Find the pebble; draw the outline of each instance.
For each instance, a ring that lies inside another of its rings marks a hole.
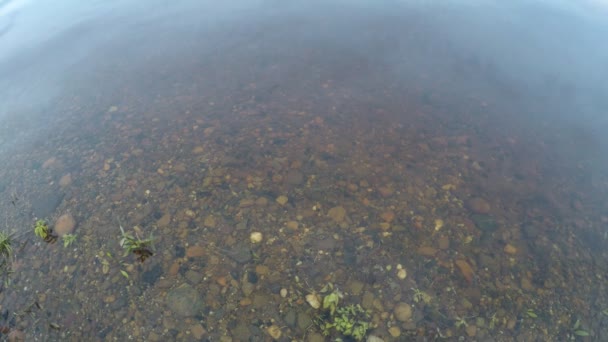
[[[468,336],[470,337],[474,337],[476,336],[477,326],[472,324],[470,325],[468,325],[465,330]]]
[[[250,239],[251,243],[259,243],[262,241],[263,237],[262,233],[260,232],[252,232],[250,235]]]
[[[318,333],[313,333],[309,335],[308,336],[306,341],[309,342],[322,342],[326,341],[326,338],[322,335]]]
[[[285,178],[286,183],[290,184],[291,185],[297,185],[301,184],[304,180],[304,176],[303,175],[300,171],[296,170],[289,170]]]
[[[436,219],[435,222],[435,231],[439,231],[444,225],[444,221],[441,219]]]
[[[286,196],[282,195],[276,198],[276,202],[281,205],[284,205],[288,202],[288,198]]]
[[[288,294],[288,293],[287,289],[283,288],[280,290],[280,294],[282,298],[286,298]]]
[[[383,342],[385,341],[381,338],[373,335],[371,335],[367,337],[366,342]]]
[[[348,287],[352,295],[359,296],[361,293],[364,287],[364,283],[360,281],[356,280],[352,280],[348,285]]]
[[[160,227],[165,227],[169,225],[171,220],[171,216],[169,213],[165,213],[157,222],[157,226]]]
[[[439,243],[439,248],[443,250],[447,250],[449,248],[450,242],[448,237],[444,235],[439,238],[439,240],[438,245]]]
[[[389,222],[389,223],[393,221],[395,217],[395,213],[392,211],[384,211],[380,216],[380,218],[384,220],[385,222]]]
[[[56,165],[54,164],[57,164],[57,159],[54,157],[52,157],[48,159],[42,164],[42,168],[45,169],[47,169]]]
[[[196,324],[192,326],[190,330],[193,336],[194,337],[198,340],[199,340],[206,334],[206,330],[203,328],[201,324]]]
[[[203,247],[199,246],[191,246],[187,248],[186,252],[186,256],[189,257],[200,257],[204,255],[205,251],[205,250]]]
[[[385,198],[392,196],[393,192],[394,194],[394,189],[393,189],[390,187],[380,187],[378,190],[381,196]]]
[[[276,325],[270,325],[266,330],[269,335],[275,340],[279,340],[282,334],[282,333],[281,329]]]
[[[341,206],[337,206],[330,209],[327,214],[334,222],[339,223],[343,221],[344,221],[346,214],[346,210]]]
[[[268,203],[268,199],[264,197],[259,197],[255,202],[256,205],[259,206],[266,206]]]
[[[474,197],[469,200],[467,204],[468,208],[472,211],[477,214],[486,214],[490,212],[490,206],[488,202],[484,199],[480,197]]]
[[[246,208],[254,205],[255,203],[256,202],[252,199],[242,199],[239,204],[239,207],[242,208]]]
[[[202,146],[198,146],[194,148],[192,152],[194,154],[199,154],[204,152],[204,147]]]
[[[177,275],[179,271],[180,265],[178,262],[174,262],[170,267],[168,271],[169,276],[173,276]]]
[[[205,226],[209,228],[214,228],[216,225],[216,221],[214,217],[215,216],[209,215],[206,217],[205,218],[203,223],[204,225]]]
[[[291,230],[297,230],[299,225],[297,221],[289,221],[286,223],[286,227]]]
[[[316,294],[307,294],[305,298],[309,305],[315,309],[319,309],[321,306],[321,302],[319,296]]]
[[[196,290],[187,284],[182,284],[182,285],[169,291],[166,297],[166,302],[169,308],[177,315],[183,317],[190,317],[199,313],[202,307],[202,300],[200,295],[197,290]]]
[[[397,273],[397,277],[400,279],[405,279],[407,276],[407,272],[406,270],[402,268],[403,269],[398,269]]]
[[[399,337],[401,334],[400,328],[396,326],[393,326],[388,329],[391,336],[397,338],[395,337]]]
[[[505,253],[513,255],[517,253],[517,248],[511,245],[512,244],[509,244],[505,245],[504,249],[503,249]]]
[[[458,268],[467,282],[467,283],[471,284],[473,280],[474,274],[472,267],[464,260],[460,259],[455,261],[455,264]]]
[[[437,252],[438,251],[434,248],[429,246],[424,246],[417,249],[417,253],[423,256],[430,257],[434,257]]]
[[[256,273],[260,275],[260,276],[264,276],[268,274],[270,272],[270,268],[268,266],[264,265],[256,265],[255,269]]]
[[[526,277],[522,277],[521,282],[521,288],[527,291],[532,291],[535,289],[530,279]]]
[[[67,234],[71,234],[73,232],[76,225],[76,221],[70,213],[66,213],[59,217],[56,221],[54,227],[54,232],[61,237]]]
[[[394,313],[397,320],[404,322],[407,321],[411,318],[412,314],[412,309],[410,305],[406,303],[401,302],[396,305],[394,309]]]
[[[59,185],[62,187],[66,187],[71,184],[72,180],[71,173],[69,173],[65,175],[61,177],[61,178],[59,181]]]

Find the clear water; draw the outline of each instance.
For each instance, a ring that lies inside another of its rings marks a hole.
[[[392,1],[246,1],[225,3],[193,1],[132,1],[64,2],[0,1],[0,229],[12,235],[12,257],[5,257],[0,305],[0,334],[6,340],[93,341],[117,340],[166,341],[318,341],[355,338],[334,327],[322,329],[338,317],[313,302],[339,294],[338,309],[359,305],[369,314],[358,317],[369,324],[362,339],[374,336],[386,341],[422,340],[551,341],[607,339],[606,245],[608,220],[606,147],[607,69],[608,4],[601,1],[573,2],[520,1],[503,3]],[[48,243],[33,233],[37,219],[45,220],[52,231],[73,230],[57,219],[73,218],[75,241],[65,248],[63,238]],[[122,244],[121,229],[136,240],[153,239],[152,254],[142,262]]]

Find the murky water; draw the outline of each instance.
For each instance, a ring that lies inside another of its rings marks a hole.
[[[520,2],[504,5],[406,1],[308,2],[257,1],[226,4],[190,2],[33,2],[9,0],[0,3],[0,228],[11,235],[11,244],[0,242],[3,287],[0,293],[0,334],[6,340],[93,341],[244,341],[415,340],[552,341],[608,339],[608,305],[606,249],[608,222],[606,144],[607,49],[601,43],[608,34],[607,6],[601,2],[562,3]]]

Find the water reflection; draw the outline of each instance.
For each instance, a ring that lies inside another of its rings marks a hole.
[[[567,6],[534,2],[484,4],[396,2],[244,2],[221,5],[211,2],[155,2],[39,3],[7,1],[1,4],[0,69],[1,128],[0,211],[11,242],[0,236],[0,254],[6,282],[0,293],[2,308],[0,331],[7,338],[62,340],[291,340],[322,341],[330,338],[398,340],[452,338],[484,340],[564,340],[574,338],[604,339],[606,314],[605,281],[606,168],[604,155],[605,49],[601,43],[607,28],[600,3]]]

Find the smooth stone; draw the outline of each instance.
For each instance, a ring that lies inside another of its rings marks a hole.
[[[486,214],[490,212],[490,206],[488,202],[484,199],[480,197],[475,197],[470,199],[467,203],[468,208],[473,212],[477,214]]]
[[[202,300],[200,295],[197,290],[196,290],[187,284],[183,284],[178,287],[173,289],[168,292],[166,299],[167,304],[172,311],[177,315],[183,317],[189,317],[194,316],[201,311],[202,305]]]
[[[167,227],[170,223],[171,219],[171,215],[169,213],[165,213],[157,222],[157,226],[160,227]]]
[[[304,180],[304,176],[303,175],[300,171],[296,170],[289,170],[285,178],[286,183],[290,185],[297,185],[301,184]]]
[[[290,327],[295,328],[297,315],[295,310],[291,309],[285,314],[284,319],[285,324]]]
[[[203,247],[199,246],[191,246],[187,248],[186,252],[186,256],[189,257],[200,257],[204,255],[205,254],[205,250]]]
[[[346,210],[341,206],[337,206],[330,209],[327,214],[334,222],[339,223],[343,221],[344,221],[346,214]]]
[[[205,335],[206,331],[202,326],[201,324],[196,324],[192,326],[190,330],[192,334],[195,338],[199,340]]]
[[[510,254],[512,255],[517,254],[517,248],[510,244],[506,244],[508,245],[505,245],[504,249],[503,249],[505,253]]]
[[[214,228],[216,225],[216,220],[213,215],[208,215],[204,220],[204,226],[208,227],[209,228]]]
[[[71,184],[72,180],[71,172],[61,177],[60,181],[59,179],[59,184],[61,187],[65,187]]]
[[[360,295],[364,287],[364,284],[360,281],[356,280],[352,280],[348,285],[348,287],[353,295],[358,296]]]
[[[58,218],[55,223],[54,228],[54,232],[61,237],[67,234],[69,234],[73,232],[76,225],[76,221],[70,213],[66,213]]]
[[[397,320],[404,322],[409,320],[412,316],[412,309],[410,305],[406,303],[401,302],[396,305],[393,311]]]

